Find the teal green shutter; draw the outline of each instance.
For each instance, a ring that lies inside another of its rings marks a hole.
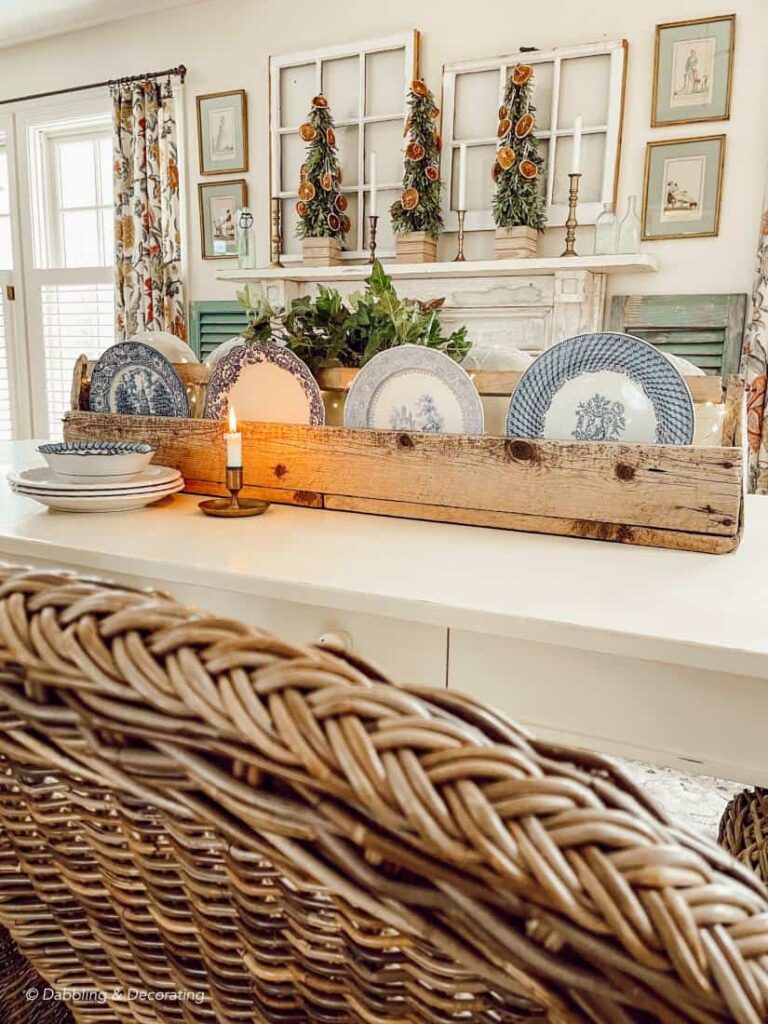
[[[726,378],[739,370],[747,299],[747,294],[699,294],[685,295],[616,296],[612,299],[609,323],[609,329],[634,335],[648,341],[664,352],[685,358],[708,373]]]
[[[207,300],[190,303],[190,345],[200,360],[204,361],[213,349],[226,340],[241,333],[248,324],[244,310],[234,300]]]

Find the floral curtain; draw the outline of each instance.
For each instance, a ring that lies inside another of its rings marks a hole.
[[[147,81],[117,84],[112,87],[114,138],[116,335],[119,341],[143,330],[165,330],[186,340],[186,321],[181,272],[181,253],[179,175],[174,94],[170,81]]]
[[[766,405],[766,387],[768,379],[768,192],[767,188],[763,206],[758,244],[756,272],[752,295],[752,312],[746,328],[741,371],[748,387],[747,406],[747,425],[749,448],[749,478],[750,490],[763,494],[768,493],[768,409]]]

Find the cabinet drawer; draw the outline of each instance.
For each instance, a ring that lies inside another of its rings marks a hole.
[[[340,643],[381,668],[392,680],[445,687],[447,674],[447,628],[355,612],[339,611],[318,606],[245,594],[216,588],[158,580],[136,575],[52,562],[42,559],[24,559],[25,563],[49,570],[65,569],[135,587],[153,587],[169,593],[178,600],[209,612],[257,626],[294,643]]]
[[[768,719],[768,685],[761,679],[657,661],[505,637],[450,630],[448,685],[503,711],[542,738],[627,757],[753,783],[768,779],[768,758],[765,751],[765,723]]]

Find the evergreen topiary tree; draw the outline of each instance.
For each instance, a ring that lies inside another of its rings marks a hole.
[[[529,65],[519,64],[514,69],[507,84],[503,105],[499,110],[499,124],[497,132],[499,142],[493,174],[496,185],[492,209],[496,225],[502,229],[525,226],[541,231],[545,227],[544,199],[539,186],[539,175],[544,162],[538,152],[538,141],[535,134],[535,108],[532,102],[533,68]]]
[[[341,172],[338,161],[334,127],[327,100],[323,95],[317,95],[312,100],[312,107],[307,120],[299,129],[300,138],[308,144],[307,157],[301,169],[301,180],[298,191],[299,197],[296,208],[299,218],[296,231],[299,238],[334,238],[341,241],[352,225],[346,211],[348,204],[346,196],[339,191]]]
[[[392,225],[396,235],[411,232],[425,232],[436,240],[443,225],[441,206],[442,183],[439,170],[441,141],[435,122],[440,113],[432,93],[422,80],[413,80],[408,97],[409,110],[404,132],[409,138],[404,157],[403,192],[390,208]]]

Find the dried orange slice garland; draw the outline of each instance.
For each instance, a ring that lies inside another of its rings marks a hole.
[[[307,143],[314,141],[317,135],[316,129],[309,123],[305,122],[299,127],[299,135],[302,140]]]
[[[502,169],[507,170],[513,165],[516,159],[516,155],[513,149],[508,146],[502,146],[498,151],[497,156],[497,160]]]
[[[519,64],[514,69],[512,77],[513,84],[520,87],[527,84],[530,80],[533,74],[533,68],[529,65]]]
[[[414,79],[411,84],[411,91],[417,96],[421,98],[425,97],[429,90],[423,80],[419,79]]]
[[[425,148],[421,143],[413,141],[408,145],[405,152],[407,159],[417,162],[422,160],[426,154]]]
[[[333,190],[333,176],[331,172],[325,172],[320,179],[320,183],[323,190],[327,192]]]
[[[316,190],[314,185],[309,181],[305,180],[300,183],[298,191],[299,198],[305,202],[311,201],[316,196]]]
[[[527,179],[532,179],[537,177],[538,171],[537,165],[531,160],[526,159],[520,162],[519,167],[519,171],[522,176]]]
[[[515,135],[518,139],[522,139],[528,136],[532,130],[534,125],[534,118],[532,114],[526,112],[518,121],[515,126]]]

